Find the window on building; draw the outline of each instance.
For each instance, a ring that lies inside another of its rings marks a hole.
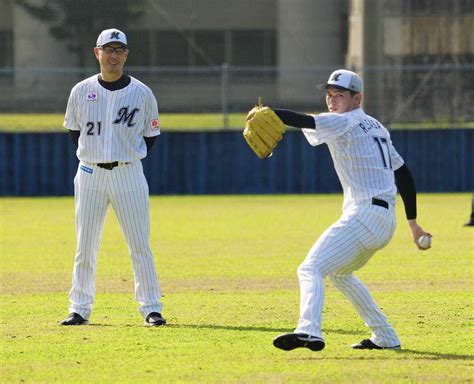
[[[13,36],[12,31],[0,30],[0,68],[11,67],[13,66]]]
[[[451,15],[451,16],[470,13],[473,12],[472,0],[451,0],[447,1],[437,0],[402,0],[398,1],[386,1],[384,4],[384,14],[390,16],[407,16],[424,15],[429,16],[442,14],[447,16]]]
[[[7,68],[12,68],[14,63],[13,56],[13,33],[10,31],[6,31],[4,30],[0,32],[0,79],[5,79],[3,80],[10,82],[13,78],[13,70],[4,70]]]
[[[249,31],[232,31],[231,36],[231,64],[238,66],[271,66],[276,64],[276,35],[274,31],[264,30],[253,30]]]
[[[190,37],[188,33],[175,31],[155,31],[153,35],[153,43],[155,50],[155,57],[152,65],[165,66],[187,66],[190,62],[190,52],[189,45]]]
[[[225,36],[223,31],[194,31],[194,45],[191,46],[192,52],[190,65],[220,65],[225,62]]]
[[[127,60],[127,65],[136,66],[149,66],[153,64],[154,50],[153,46],[151,43],[151,32],[148,30],[134,30],[127,33],[128,46],[130,47],[130,54]]]
[[[183,31],[157,30],[153,31],[145,30],[134,30],[127,34],[131,51],[127,65],[140,66],[218,66],[224,63],[236,66],[276,66],[276,34],[274,30],[251,30],[247,31],[235,30],[203,30]]]
[[[405,10],[408,14],[411,13],[432,15],[433,14],[447,14],[445,15],[460,13],[465,13],[472,12],[472,0],[452,0],[448,1],[430,0],[405,0],[404,6]]]

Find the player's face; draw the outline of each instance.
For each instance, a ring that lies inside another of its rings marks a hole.
[[[359,94],[351,95],[350,91],[345,90],[341,90],[333,87],[328,87],[326,91],[326,102],[329,112],[338,113],[342,113],[347,112],[359,107],[361,95]]]
[[[96,47],[94,50],[96,57],[99,62],[101,69],[102,74],[113,79],[121,76],[123,72],[123,68],[128,56],[128,49],[126,49],[120,44],[108,44],[101,48]]]

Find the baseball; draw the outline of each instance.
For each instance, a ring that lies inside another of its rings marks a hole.
[[[419,237],[418,242],[419,246],[424,249],[430,248],[432,243],[432,240],[430,236],[423,235]]]

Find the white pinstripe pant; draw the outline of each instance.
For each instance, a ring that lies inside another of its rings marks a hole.
[[[396,225],[394,207],[390,205],[389,209],[382,207],[366,204],[343,214],[341,218],[324,232],[313,246],[298,270],[298,274],[300,285],[300,318],[295,332],[309,334],[315,336],[322,337],[321,323],[324,298],[324,279],[327,275],[340,291],[347,297],[366,324],[372,331],[371,339],[375,344],[385,347],[400,345],[397,335],[385,316],[374,301],[365,285],[352,272],[364,266],[375,252],[387,245],[393,235]]]
[[[109,170],[81,162],[74,180],[75,194],[77,249],[75,259],[72,281],[72,286],[69,297],[71,303],[69,310],[80,314],[83,318],[88,319],[92,311],[95,292],[96,263],[105,217],[110,203],[114,210],[127,243],[132,262],[134,273],[136,299],[140,305],[139,310],[144,318],[151,312],[162,312],[161,292],[156,272],[152,253],[149,246],[150,229],[149,210],[149,197],[148,186],[140,160],[132,163],[119,166]]]

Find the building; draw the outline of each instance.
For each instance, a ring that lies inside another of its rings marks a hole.
[[[363,73],[366,86],[365,93],[365,108],[369,111],[376,111],[377,115],[386,122],[400,121],[406,119],[413,121],[448,121],[453,122],[474,121],[474,109],[471,104],[464,101],[474,99],[474,0],[398,0],[394,1],[362,0],[352,0],[350,10],[349,43],[347,65]]]
[[[91,51],[98,33],[102,29],[111,27],[110,20],[122,18],[117,11],[136,4],[143,12],[138,19],[117,21],[112,25],[127,32],[131,49],[127,70],[150,85],[157,95],[162,111],[198,112],[213,111],[233,112],[247,110],[259,95],[271,105],[310,111],[324,109],[324,96],[315,90],[315,85],[325,81],[330,71],[346,66],[362,73],[366,84],[364,108],[388,122],[404,120],[472,119],[472,106],[458,106],[466,91],[472,95],[474,44],[474,19],[473,0],[237,0],[144,0],[132,2],[115,0],[113,9],[99,9],[112,1],[76,0],[71,27],[76,33],[68,40],[55,39],[50,32],[51,25],[34,17],[14,0],[0,0],[0,47],[3,53],[0,57],[0,109],[10,111],[63,111],[71,86],[80,79],[97,72],[97,65]],[[439,92],[450,92],[449,103],[436,97]],[[24,0],[34,4],[49,3],[42,0]]]
[[[346,32],[344,28],[347,13],[345,0],[331,1],[329,5],[311,0],[199,0],[161,0],[145,2],[146,11],[139,20],[126,28],[131,48],[129,67],[140,67],[134,73],[158,88],[158,95],[166,95],[160,105],[168,110],[212,110],[221,109],[222,77],[226,76],[229,108],[245,108],[260,94],[266,101],[281,99],[294,104],[314,104],[313,87],[308,87],[308,77],[297,72],[300,67],[343,66],[345,58]],[[12,0],[0,0],[3,11],[0,20],[0,42],[5,53],[0,66],[16,68],[14,73],[9,73],[10,79],[2,84],[14,98],[14,105],[3,104],[5,109],[27,104],[35,110],[34,103],[28,102],[32,88],[42,96],[35,99],[51,100],[46,109],[63,109],[64,101],[59,108],[57,99],[65,100],[71,84],[85,74],[94,73],[97,65],[91,51],[99,30],[91,29],[89,36],[89,46],[80,48],[85,52],[80,61],[76,52],[69,51],[65,41],[54,40],[47,24],[36,19]],[[289,71],[279,76],[276,71],[277,67],[289,67]],[[58,90],[56,95],[51,94],[51,88]],[[222,68],[230,68],[224,74]],[[112,27],[106,24],[102,28]]]

